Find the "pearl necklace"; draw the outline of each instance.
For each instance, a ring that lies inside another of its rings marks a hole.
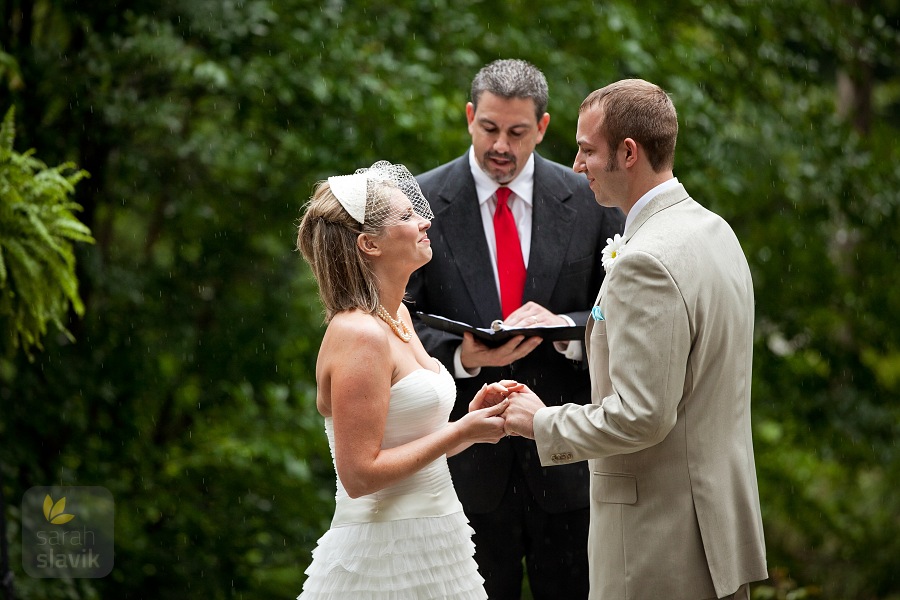
[[[408,343],[411,339],[412,333],[402,319],[394,319],[387,310],[380,303],[377,308],[377,316],[387,323],[398,337],[404,342]]]

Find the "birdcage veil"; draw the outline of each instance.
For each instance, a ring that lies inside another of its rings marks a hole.
[[[367,168],[357,169],[354,174],[328,177],[328,181],[332,192],[344,208],[357,222],[378,228],[395,224],[408,215],[409,205],[397,203],[396,195],[390,190],[399,189],[405,196],[415,213],[428,220],[432,220],[434,215],[415,178],[402,164],[392,164],[388,161],[382,160]]]

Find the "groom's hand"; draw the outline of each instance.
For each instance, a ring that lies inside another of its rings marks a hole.
[[[517,435],[534,440],[534,416],[536,412],[545,406],[538,396],[525,385],[522,390],[509,395],[510,404],[502,415],[505,419],[504,430],[509,435]]]

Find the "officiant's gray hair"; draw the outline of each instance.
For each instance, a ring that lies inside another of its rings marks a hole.
[[[540,121],[547,109],[549,98],[548,84],[544,75],[539,69],[527,61],[516,59],[501,59],[492,62],[482,68],[476,75],[472,82],[471,89],[471,101],[476,110],[481,96],[486,91],[507,99],[517,98],[532,99],[535,105],[536,119]]]

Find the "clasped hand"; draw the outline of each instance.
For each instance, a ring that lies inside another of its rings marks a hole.
[[[502,380],[491,384],[485,384],[469,404],[469,415],[477,415],[491,421],[490,425],[494,427],[501,424],[503,435],[517,435],[534,439],[533,424],[534,414],[541,408],[545,406],[538,396],[527,386],[512,380]],[[493,443],[499,440],[502,435],[493,440],[487,439],[481,440]],[[498,423],[498,419],[503,423]]]

